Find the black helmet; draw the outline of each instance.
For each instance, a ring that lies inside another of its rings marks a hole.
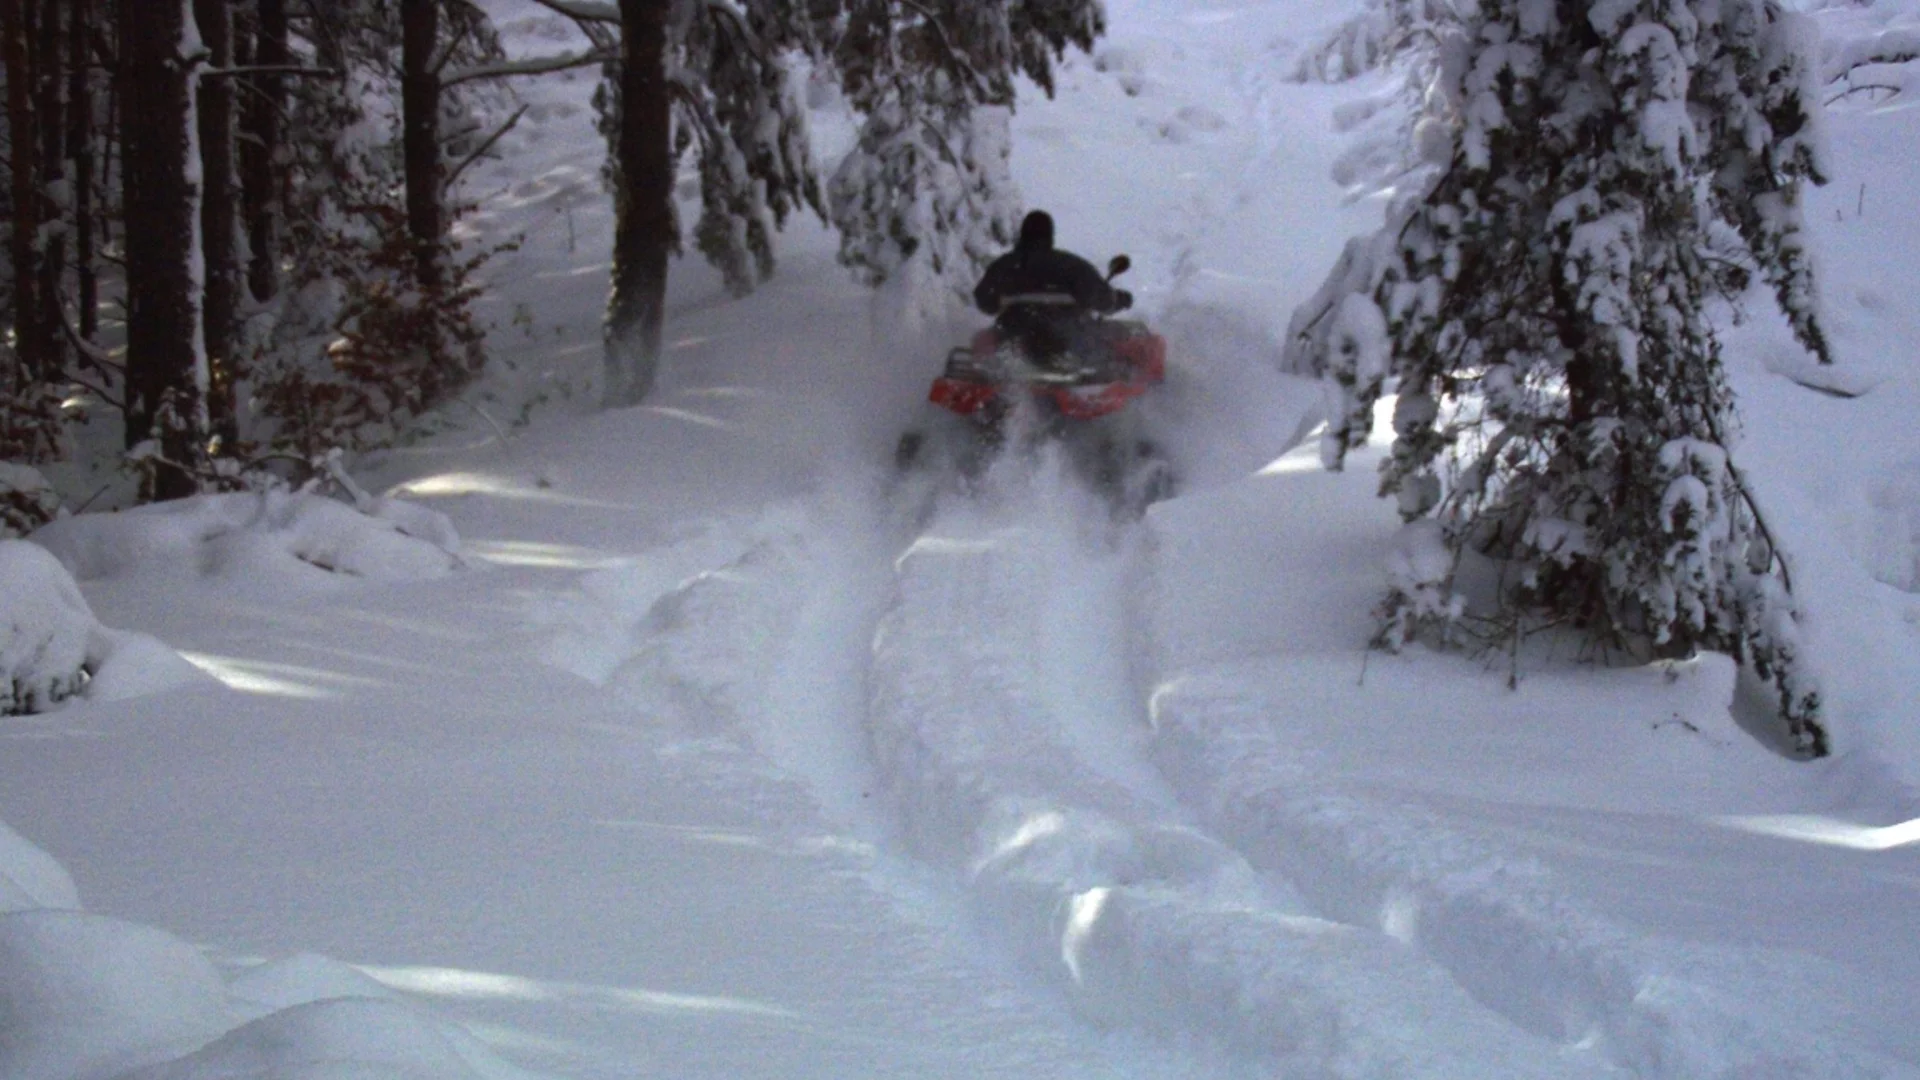
[[[1050,215],[1043,211],[1035,210],[1026,215],[1021,225],[1019,237],[1016,247],[1021,250],[1051,250],[1054,245],[1054,222]]]

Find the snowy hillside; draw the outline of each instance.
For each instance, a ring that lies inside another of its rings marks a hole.
[[[1030,204],[1056,214],[1062,244],[1098,261],[1125,250],[1141,314],[1170,336],[1172,372],[1148,417],[1184,483],[1138,521],[1117,519],[1055,451],[1001,460],[967,493],[896,478],[891,457],[946,349],[978,324],[901,321],[848,279],[817,221],[785,234],[778,277],[740,302],[697,262],[677,264],[661,386],[640,408],[594,411],[610,222],[585,73],[525,84],[529,116],[471,181],[480,232],[525,243],[488,266],[496,373],[456,432],[369,463],[358,508],[316,497],[228,496],[64,521],[0,553],[0,582],[59,631],[0,651],[10,675],[42,648],[95,656],[103,674],[58,711],[0,721],[0,1080],[881,1077],[1747,1078],[1920,1076],[1920,367],[1920,195],[1916,98],[1848,95],[1826,117],[1831,177],[1810,211],[1840,367],[1817,372],[1764,301],[1725,337],[1746,434],[1737,451],[1794,563],[1837,752],[1814,763],[1788,760],[1725,658],[1604,669],[1566,643],[1497,656],[1365,650],[1398,516],[1373,494],[1378,442],[1329,475],[1312,444],[1320,391],[1277,370],[1286,321],[1381,206],[1336,184],[1341,105],[1389,90],[1385,75],[1334,86],[1291,81],[1296,52],[1349,10],[1333,0],[1109,0],[1110,36],[1016,114],[1014,172]],[[1834,47],[1920,27],[1920,9],[1883,2],[1818,13]],[[519,0],[486,0],[516,53],[567,46],[570,24]],[[813,117],[822,147],[845,146],[848,118],[829,101]]]

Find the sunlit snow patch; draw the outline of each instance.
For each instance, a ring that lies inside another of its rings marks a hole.
[[[193,652],[180,653],[188,661],[231,689],[244,693],[309,700],[327,700],[341,697],[340,687],[378,685],[372,680],[318,669]]]
[[[1910,819],[1890,826],[1876,827],[1815,815],[1764,815],[1760,816],[1726,816],[1712,819],[1724,826],[1757,834],[1863,851],[1886,851],[1920,842],[1920,819]]]
[[[532,1002],[577,1001],[603,1008],[626,1011],[687,1014],[730,1014],[782,1019],[794,1018],[792,1011],[746,999],[636,988],[602,986],[538,980],[514,975],[428,966],[363,966],[359,969],[383,984],[399,990],[431,996],[472,1000],[507,1000]]]
[[[421,478],[403,483],[393,488],[394,494],[419,498],[431,498],[485,495],[497,498],[588,508],[613,509],[633,509],[626,504],[564,493],[537,481],[530,484],[507,477],[471,472],[449,472]]]
[[[525,541],[482,541],[466,544],[466,553],[486,562],[509,566],[519,566],[543,569],[596,570],[622,565],[627,557],[568,544]]]

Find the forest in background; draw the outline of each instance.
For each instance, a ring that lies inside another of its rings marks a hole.
[[[472,314],[480,268],[513,239],[462,245],[463,178],[525,115],[515,84],[580,67],[602,72],[595,119],[610,148],[603,178],[617,212],[605,330],[607,404],[634,404],[648,392],[658,363],[669,261],[687,245],[715,265],[738,296],[775,271],[775,234],[793,213],[814,213],[842,231],[844,262],[875,285],[916,264],[937,280],[965,280],[1010,237],[1016,205],[1007,174],[1006,116],[1021,78],[1050,93],[1052,65],[1066,49],[1088,49],[1104,27],[1097,0],[1005,5],[933,0],[540,0],[586,44],[545,56],[507,58],[487,11],[470,0],[181,0],[4,0],[0,12],[5,51],[8,256],[0,277],[8,341],[0,377],[0,535],[21,535],[82,501],[93,508],[306,479],[330,461],[412,437],[482,372],[487,328]],[[829,170],[814,158],[804,102],[809,86],[833,85],[862,119],[857,150]],[[124,494],[56,492],[34,467],[87,452],[124,457]],[[693,181],[696,220],[682,223],[682,180]]]

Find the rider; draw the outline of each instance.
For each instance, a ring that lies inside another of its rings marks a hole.
[[[1072,253],[1054,247],[1054,221],[1048,213],[1035,210],[1024,218],[1015,248],[992,263],[974,291],[976,302],[981,312],[996,316],[996,327],[1005,335],[1021,343],[1033,360],[1042,362],[1060,358],[1088,339],[1092,313],[1109,313],[1131,307],[1133,297],[1127,291],[1115,289],[1091,263]]]

